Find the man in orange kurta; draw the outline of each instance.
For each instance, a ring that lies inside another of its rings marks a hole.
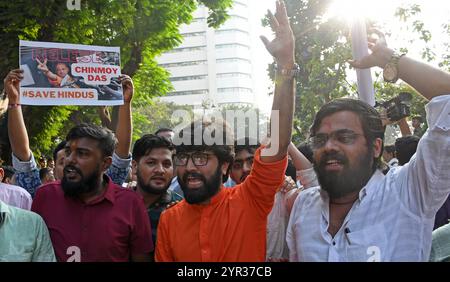
[[[167,210],[161,217],[158,228],[156,257],[156,261],[194,261],[198,262],[213,261],[265,261],[267,216],[271,211],[276,190],[283,183],[285,170],[287,163],[287,158],[271,163],[265,163],[261,161],[259,149],[255,156],[252,172],[243,183],[229,189],[221,187],[219,192],[211,198],[210,204],[190,204],[184,201]]]
[[[271,210],[277,188],[283,183],[285,170],[287,163],[287,149],[291,140],[292,120],[294,105],[294,76],[298,68],[294,61],[294,40],[283,1],[277,1],[276,16],[270,14],[271,26],[277,36],[271,42],[262,36],[263,43],[277,62],[277,77],[271,119],[272,131],[271,144],[266,148],[259,148],[255,154],[252,172],[243,183],[232,189],[224,189],[222,183],[228,176],[234,155],[232,132],[225,123],[195,122],[183,129],[174,138],[177,153],[174,158],[179,184],[184,193],[185,198],[182,202],[167,210],[161,216],[157,233],[155,261],[177,261],[216,262],[234,261],[239,262],[265,261],[267,217]]]

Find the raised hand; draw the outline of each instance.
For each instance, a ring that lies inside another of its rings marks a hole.
[[[126,103],[130,103],[132,99],[134,92],[134,87],[133,82],[130,76],[122,74],[122,75],[119,76],[119,80],[123,87],[124,102]]]
[[[10,104],[19,104],[20,98],[20,93],[19,88],[20,82],[24,77],[23,72],[24,74],[24,71],[20,69],[16,69],[11,71],[10,71],[4,80],[4,87]]]
[[[283,192],[281,193],[286,193],[293,189],[298,188],[294,180],[289,176],[285,176],[285,178],[284,183],[280,186],[279,191]]]
[[[359,60],[353,60],[349,61],[350,65],[355,68],[359,68],[363,69],[372,67],[377,66],[382,68],[388,63],[392,56],[394,50],[388,49],[386,41],[385,36],[380,30],[376,29],[370,29],[368,35],[369,33],[368,42],[368,47],[371,51],[371,54],[362,58]],[[376,34],[379,38],[374,38],[369,35]]]
[[[49,70],[47,66],[47,58],[44,59],[44,62],[42,62],[37,58],[36,57],[37,64],[38,62],[37,68],[41,71],[45,73],[47,73]]]
[[[276,11],[275,15],[268,11],[270,19],[270,25],[275,34],[275,38],[270,42],[264,35],[260,37],[269,53],[275,58],[277,64],[282,68],[291,68],[294,64],[294,55],[295,43],[293,33],[289,23],[285,3],[281,0],[276,1]]]

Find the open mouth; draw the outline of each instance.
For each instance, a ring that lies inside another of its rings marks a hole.
[[[343,168],[343,166],[342,162],[339,161],[334,159],[332,159],[325,162],[325,169],[328,170],[339,170]]]
[[[186,184],[187,184],[189,188],[198,188],[202,186],[203,185],[203,181],[200,177],[190,176],[186,178]]]
[[[79,173],[75,168],[71,167],[66,167],[65,169],[64,167],[64,172],[66,177],[68,178],[72,178],[78,175],[79,175]]]

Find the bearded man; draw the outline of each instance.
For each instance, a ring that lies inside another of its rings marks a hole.
[[[378,39],[370,39],[369,47],[373,52],[359,61],[350,62],[356,68],[367,68],[375,66],[384,68],[384,77],[386,82],[394,82],[400,77],[431,102],[426,106],[429,129],[422,138],[416,153],[406,165],[391,168],[385,176],[379,169],[381,153],[383,149],[384,129],[380,115],[373,107],[359,100],[339,99],[324,105],[317,113],[310,131],[310,143],[314,153],[314,165],[320,185],[303,191],[299,194],[292,210],[287,233],[287,240],[291,261],[427,261],[430,253],[433,226],[435,214],[442,205],[450,192],[450,164],[449,160],[450,134],[449,118],[450,104],[450,74],[395,52],[387,47],[383,34],[377,30]]]

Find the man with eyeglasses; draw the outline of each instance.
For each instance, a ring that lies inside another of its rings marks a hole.
[[[450,74],[414,60],[404,55],[399,56],[387,47],[383,34],[378,31],[373,31],[378,34],[378,40],[370,40],[369,47],[373,52],[359,61],[350,62],[356,68],[369,68],[375,66],[390,68],[395,67],[399,77],[409,84],[430,101],[426,108],[428,117],[429,129],[422,138],[416,153],[407,165],[392,168],[385,177],[379,169],[381,154],[383,148],[384,128],[379,114],[373,107],[361,101],[349,99],[338,99],[323,106],[316,115],[310,131],[310,143],[314,152],[314,166],[320,185],[303,191],[299,195],[294,205],[288,227],[287,239],[291,261],[427,261],[430,253],[431,237],[435,214],[450,192],[450,161],[450,94]]]
[[[156,254],[156,261],[199,261],[203,262],[248,261],[265,261],[266,235],[267,217],[272,207],[277,188],[282,184],[287,163],[287,150],[291,137],[294,100],[294,76],[290,74],[294,67],[294,38],[289,24],[285,7],[283,2],[277,1],[277,11],[274,17],[270,14],[271,25],[277,36],[270,43],[266,38],[262,38],[267,49],[275,58],[280,69],[275,90],[272,112],[272,124],[280,129],[272,135],[271,144],[264,148],[259,148],[254,155],[252,171],[245,181],[232,189],[224,189],[222,183],[227,179],[234,155],[234,140],[232,131],[225,122],[219,120],[194,122],[183,129],[175,136],[176,154],[174,159],[179,183],[184,193],[185,199],[178,204],[166,210],[161,216],[158,228]]]

